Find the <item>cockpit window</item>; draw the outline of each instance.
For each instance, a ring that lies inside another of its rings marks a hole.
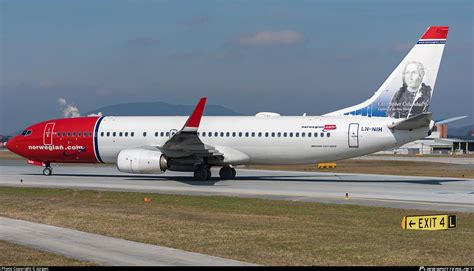
[[[26,136],[30,135],[32,132],[31,130],[26,130],[22,132],[21,135]]]

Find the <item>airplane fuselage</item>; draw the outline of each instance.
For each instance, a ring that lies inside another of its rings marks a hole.
[[[198,131],[199,139],[206,145],[214,146],[217,150],[227,154],[225,163],[234,165],[245,164],[299,164],[332,161],[358,156],[402,145],[408,142],[427,136],[429,128],[425,127],[409,131],[391,130],[387,125],[393,121],[389,118],[350,116],[308,116],[242,117],[226,116],[224,117],[203,117]],[[33,161],[41,162],[86,163],[116,163],[119,152],[125,149],[140,148],[146,146],[161,146],[183,126],[188,117],[86,117],[82,118],[49,120],[26,128],[32,132],[20,140],[8,143],[10,148],[16,149],[17,153]]]

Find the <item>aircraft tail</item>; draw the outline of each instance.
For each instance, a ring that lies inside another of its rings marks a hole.
[[[371,98],[359,104],[326,114],[324,114],[329,116],[346,115],[353,115],[373,117],[381,117],[408,118],[428,111],[445,44],[448,32],[448,26],[430,26],[420,39]]]

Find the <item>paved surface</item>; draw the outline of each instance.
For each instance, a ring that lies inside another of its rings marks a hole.
[[[120,191],[134,191],[177,194],[200,195],[216,195],[318,202],[415,209],[470,212],[474,212],[474,179],[466,179],[423,177],[330,173],[251,170],[237,169],[237,180],[221,181],[215,177],[210,181],[200,182],[193,180],[192,173],[170,172],[160,175],[139,175],[125,174],[118,172],[114,166],[58,165],[54,167],[52,176],[45,176],[41,174],[43,168],[25,165],[25,161],[0,160],[0,186],[44,187]],[[218,176],[217,170],[212,170],[213,176]],[[344,199],[347,192],[350,199]]]
[[[124,265],[128,266],[135,265],[145,266],[156,265],[177,265],[181,266],[198,265],[216,265],[220,266],[237,265],[250,265],[247,263],[231,260],[159,246],[141,243],[94,234],[63,228],[48,225],[1,217],[0,218],[0,239],[11,242],[36,248],[54,253],[63,255],[67,257],[97,263],[103,265]]]
[[[465,156],[457,157],[442,156],[438,157],[426,157],[422,156],[418,157],[408,156],[395,156],[373,155],[365,155],[367,156],[356,157],[350,159],[359,160],[373,160],[396,161],[405,161],[428,162],[436,162],[441,163],[456,164],[470,166],[474,166],[474,157],[469,157],[471,158]]]

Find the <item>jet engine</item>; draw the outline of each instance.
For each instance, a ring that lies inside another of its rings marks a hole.
[[[157,150],[137,149],[125,149],[120,151],[117,158],[117,167],[119,171],[129,173],[150,174],[154,174],[161,173],[165,172],[168,167],[168,163],[166,158],[161,152]]]

